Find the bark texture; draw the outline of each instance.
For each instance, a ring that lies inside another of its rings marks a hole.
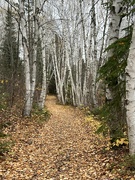
[[[130,155],[135,155],[135,58],[134,60],[135,54],[135,22],[134,24],[133,31],[132,40],[130,48],[129,55],[127,63],[126,72],[126,93],[127,107],[126,105],[127,113],[127,117],[128,131],[129,143],[129,147]]]

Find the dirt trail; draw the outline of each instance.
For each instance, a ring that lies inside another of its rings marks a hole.
[[[15,142],[15,145],[9,155],[6,161],[2,162],[1,167],[0,175],[1,179],[6,180],[72,180],[109,180],[113,179],[111,174],[109,170],[107,170],[107,164],[112,159],[108,159],[106,162],[101,153],[101,148],[102,143],[100,139],[93,133],[93,128],[89,128],[89,134],[86,128],[82,125],[82,121],[84,118],[83,114],[76,108],[70,106],[66,106],[58,105],[54,96],[47,96],[46,106],[52,114],[50,120],[42,125],[38,125],[33,122],[23,123],[23,122],[16,126],[15,130],[12,133],[12,138]]]

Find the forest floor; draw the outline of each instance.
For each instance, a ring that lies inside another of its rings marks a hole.
[[[5,132],[9,133],[10,135],[7,139],[12,141],[14,144],[8,154],[7,154],[5,159],[3,158],[0,163],[0,180],[135,180],[134,171],[130,171],[125,165],[125,156],[128,152],[127,153],[127,148],[123,149],[115,150],[105,150],[106,146],[106,139],[100,135],[95,134],[95,131],[99,123],[91,117],[89,123],[84,113],[80,109],[70,106],[64,106],[57,103],[56,97],[52,96],[47,97],[46,105],[51,114],[51,116],[49,120],[42,123],[35,121],[31,118],[31,120],[27,118],[23,119],[19,119],[14,116],[10,117],[14,122],[14,126],[5,128]]]

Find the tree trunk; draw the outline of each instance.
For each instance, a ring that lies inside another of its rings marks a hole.
[[[111,19],[109,25],[109,40],[108,45],[110,45],[114,43],[115,41],[119,39],[119,34],[121,22],[121,14],[120,14],[123,8],[122,9],[122,4],[123,0],[114,0],[111,6],[111,13],[110,11]],[[113,96],[112,98],[112,93],[108,86],[106,86],[106,100],[108,101],[112,100]],[[108,58],[112,57],[113,53],[113,52],[112,48],[111,50],[109,50],[107,54],[107,58]]]
[[[19,1],[20,15],[20,28],[21,30],[24,55],[24,64],[25,82],[25,86],[26,90],[25,95],[25,106],[23,112],[23,116],[30,116],[31,114],[32,107],[34,95],[36,82],[36,66],[37,50],[38,32],[38,17],[39,11],[37,11],[37,9],[39,10],[39,5],[38,1],[35,0],[35,2],[33,8],[33,12],[32,17],[34,25],[34,44],[32,44],[33,50],[33,56],[32,63],[30,63],[30,54],[28,50],[32,47],[29,47],[27,32],[27,12],[25,15],[25,7],[24,3],[26,3],[22,0]],[[29,13],[28,15],[28,21],[29,19]],[[29,37],[31,37],[30,35],[29,33]],[[31,24],[29,23],[28,23],[29,25]],[[32,64],[32,68],[31,66]],[[29,27],[28,28],[29,30]]]
[[[92,92],[93,100],[92,98],[93,102],[93,106],[94,108],[97,107],[97,100],[96,89],[96,85],[97,69],[98,64],[97,57],[97,30],[96,23],[97,25],[96,21],[95,6],[95,0],[92,0],[92,9],[93,7],[92,12],[92,16],[91,27],[92,25],[91,29],[93,36],[93,61],[92,66],[93,64],[92,71]]]
[[[29,56],[27,44],[27,37],[26,28],[25,15],[24,4],[23,0],[20,0],[20,4],[19,2],[20,8],[19,6],[20,10],[20,25],[22,37],[23,52],[24,56],[24,66],[25,82],[25,87],[26,91],[25,92],[25,104],[23,112],[23,116],[30,116],[31,112],[31,92],[30,75],[30,71]]]
[[[42,47],[42,61],[43,67],[43,71],[42,75],[43,73],[42,82],[42,87],[40,96],[38,105],[40,109],[43,109],[45,105],[45,99],[47,92],[47,79],[46,64],[46,59],[47,59],[46,55],[46,51],[45,42],[44,35],[42,35],[42,43],[41,41]]]
[[[32,107],[34,96],[36,83],[36,79],[37,63],[37,48],[39,37],[39,19],[38,17],[40,12],[39,11],[40,6],[39,4],[39,0],[35,0],[35,3],[33,9],[34,14],[33,19],[34,36],[33,51],[32,66],[31,71],[32,69],[31,76],[31,109]]]
[[[129,147],[129,151],[130,155],[135,155],[135,58],[134,60],[135,54],[135,21],[134,23],[133,32],[132,36],[132,40],[130,48],[129,55],[127,62],[126,73],[126,98],[127,102],[126,109],[127,109],[126,114],[128,129]]]

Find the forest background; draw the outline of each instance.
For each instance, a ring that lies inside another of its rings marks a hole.
[[[129,152],[133,157],[135,154],[135,71],[135,35],[134,14],[135,0],[77,0],[60,0],[56,1],[48,0],[22,0],[16,1],[10,0],[0,1],[0,29],[1,33],[0,36],[1,42],[0,47],[0,108],[3,112],[6,108],[10,112],[15,106],[22,111],[22,116],[29,117],[36,108],[43,110],[47,94],[52,93],[57,95],[58,101],[62,104],[69,104],[80,107],[86,107],[100,119],[101,125],[97,131],[109,135],[112,146],[121,145],[117,142],[122,142],[122,145],[126,144],[128,138],[129,144]]]

